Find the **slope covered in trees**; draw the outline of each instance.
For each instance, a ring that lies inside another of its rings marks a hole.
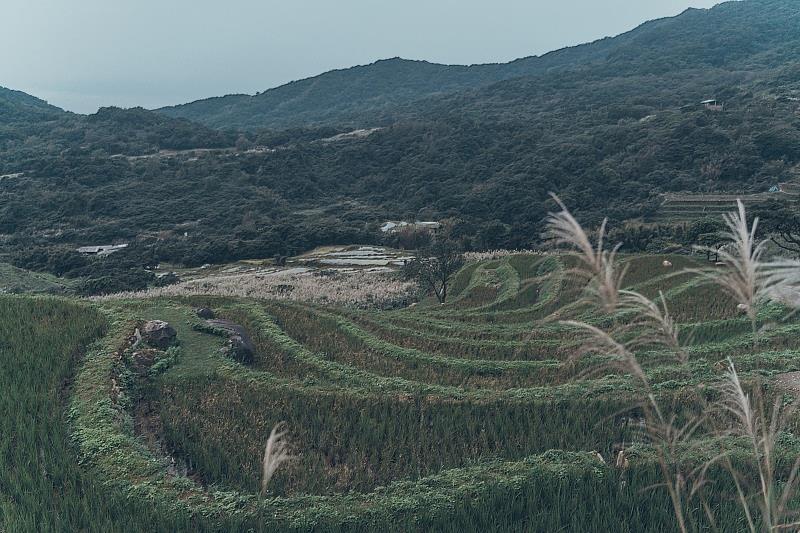
[[[540,241],[541,221],[553,207],[547,193],[556,192],[590,224],[607,215],[615,220],[651,220],[667,192],[764,193],[777,183],[795,180],[800,157],[800,107],[796,98],[800,73],[794,61],[800,40],[797,24],[800,7],[786,0],[745,0],[648,23],[624,35],[505,66],[450,68],[390,61],[378,66],[326,74],[312,82],[313,94],[350,101],[353,120],[334,126],[312,125],[344,118],[338,111],[321,120],[314,118],[326,102],[290,98],[301,126],[283,130],[223,131],[142,110],[104,109],[90,117],[61,112],[30,97],[0,95],[0,101],[15,112],[0,114],[0,177],[0,214],[2,257],[20,266],[64,273],[63,258],[52,251],[115,241],[132,242],[140,260],[197,264],[243,258],[291,254],[316,245],[375,241],[380,222],[393,219],[452,220],[452,235],[469,248],[528,247]],[[506,68],[524,70],[527,63],[536,73],[454,93],[474,73]],[[387,88],[401,78],[446,92],[411,102],[411,92],[398,101]],[[344,87],[383,99],[382,110],[348,97]],[[367,136],[335,137],[355,126],[384,125]],[[725,103],[724,112],[709,111],[698,104],[709,97]],[[42,113],[21,123],[10,118],[30,111],[31,105]],[[441,77],[413,74],[419,69],[434,69]]]
[[[398,59],[379,61],[370,65],[334,71],[272,89],[253,96],[235,95],[209,99],[158,110],[169,116],[187,118],[215,127],[255,129],[347,124],[356,127],[378,125],[416,116],[425,118],[443,96],[446,102],[454,98],[480,107],[481,112],[493,111],[501,115],[518,107],[542,103],[531,99],[532,86],[549,85],[563,73],[575,74],[587,85],[603,90],[602,83],[606,79],[647,76],[667,80],[677,72],[684,71],[715,69],[764,73],[772,68],[788,66],[799,45],[796,4],[787,0],[746,0],[724,3],[710,10],[690,9],[678,16],[649,22],[625,34],[535,57],[523,58],[510,63],[465,66],[436,64]],[[636,95],[648,102],[646,86]],[[569,97],[570,87],[563,87],[564,97]],[[697,95],[674,93],[679,98]]]

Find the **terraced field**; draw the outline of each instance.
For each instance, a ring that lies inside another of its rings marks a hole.
[[[795,196],[789,194],[773,193],[765,193],[761,194],[739,195],[713,195],[675,194],[667,195],[657,213],[651,218],[650,222],[671,223],[692,222],[707,217],[717,218],[724,214],[735,210],[737,198],[741,200],[747,207],[751,208],[772,199],[784,200],[788,201]]]
[[[567,274],[572,260],[558,256],[519,255],[465,266],[453,282],[451,300],[444,306],[427,300],[408,309],[378,312],[286,302],[204,297],[137,299],[81,304],[59,299],[1,298],[0,315],[68,339],[61,351],[26,350],[22,341],[2,344],[1,386],[19,382],[17,372],[65,386],[49,397],[51,434],[33,434],[12,444],[0,435],[0,462],[20,455],[31,465],[45,448],[60,457],[57,470],[44,455],[45,474],[0,470],[0,531],[33,522],[22,514],[22,495],[41,490],[53,512],[45,530],[114,530],[128,518],[155,531],[197,530],[264,531],[674,531],[676,524],[668,494],[662,487],[660,467],[642,431],[632,377],[622,372],[596,371],[609,355],[580,356],[581,339],[560,320],[577,317],[598,326],[630,317],[592,315],[577,301],[584,287]],[[662,267],[663,256],[628,256],[627,284],[650,296],[663,292],[690,343],[688,368],[667,361],[657,347],[647,351],[642,364],[657,396],[681,418],[698,411],[698,383],[712,385],[722,379],[726,357],[731,357],[746,382],[800,370],[800,321],[782,319],[782,309],[763,309],[758,321],[770,324],[755,348],[751,325],[729,298],[681,270],[695,265],[689,257],[670,257],[673,268]],[[152,319],[166,320],[177,328],[179,347],[157,355],[155,364],[142,370],[128,340],[137,325]],[[240,364],[219,352],[226,340],[195,315],[200,306],[245,327],[257,348],[252,365]],[[266,497],[258,497],[263,449],[272,426],[285,420],[296,459],[277,472]],[[721,531],[740,531],[744,524],[730,479],[711,470],[714,490],[710,497]],[[701,461],[720,444],[700,439],[682,454],[686,462]],[[782,435],[781,453],[791,459],[800,449],[794,433]],[[52,363],[80,350],[84,353],[80,366]],[[99,493],[124,504],[113,521],[108,506]],[[63,512],[75,501],[83,502],[86,513]],[[25,367],[8,377],[10,361],[25,361]],[[56,317],[67,312],[83,320],[61,321]],[[624,465],[614,462],[624,449]]]

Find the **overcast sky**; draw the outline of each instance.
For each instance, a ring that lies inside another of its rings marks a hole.
[[[690,7],[711,8],[718,0],[189,0],[0,0],[0,85],[28,92],[63,108],[79,112],[92,112],[104,105],[156,107],[231,93],[252,93],[330,70],[397,56],[453,64],[503,62],[624,32],[647,20],[675,15]]]

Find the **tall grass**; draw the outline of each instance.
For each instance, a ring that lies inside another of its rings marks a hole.
[[[607,242],[604,229],[590,237],[568,213],[556,214],[561,247],[579,239],[572,255],[509,256],[464,269],[458,278],[460,305],[379,313],[288,302],[270,303],[195,296],[157,300],[104,300],[93,305],[108,316],[61,302],[51,308],[19,298],[0,311],[0,387],[0,407],[12,416],[0,420],[0,528],[10,531],[116,530],[337,531],[659,531],[704,529],[723,531],[795,529],[798,440],[786,432],[797,419],[756,376],[800,369],[797,322],[784,321],[777,303],[796,299],[797,272],[791,263],[760,260],[756,271],[769,289],[755,310],[758,323],[780,322],[771,328],[757,330],[759,351],[754,351],[750,316],[736,310],[739,300],[685,272],[671,278],[657,259],[619,255]],[[179,328],[183,357],[145,391],[163,422],[165,449],[188,464],[192,477],[178,476],[137,437],[131,406],[114,400],[130,385],[119,379],[117,394],[110,394],[114,354],[142,317],[165,318]],[[249,330],[258,350],[255,364],[246,368],[217,354],[219,340],[192,328],[195,308],[203,304]],[[74,451],[62,444],[69,438],[60,386],[69,384],[79,347],[99,335],[107,318],[112,333],[88,351],[72,393]],[[290,462],[287,428],[300,453]]]
[[[132,298],[151,298],[175,296],[216,296],[256,298],[320,303],[330,305],[341,305],[360,308],[391,308],[406,305],[415,299],[416,284],[401,280],[397,275],[389,273],[364,271],[326,275],[310,272],[294,274],[289,270],[287,274],[278,273],[269,275],[253,273],[226,275],[216,275],[149,290],[94,297],[94,301],[110,301]]]
[[[757,242],[756,235],[759,221],[756,217],[750,226],[748,222],[745,207],[741,201],[737,201],[738,208],[737,212],[724,215],[724,220],[728,230],[722,235],[730,242],[718,250],[720,262],[726,267],[720,272],[699,271],[713,283],[721,287],[735,299],[740,309],[746,313],[751,322],[755,343],[758,339],[757,321],[759,307],[774,299],[777,294],[786,294],[790,289],[791,278],[786,276],[797,270],[797,264],[792,261],[764,262],[767,240]],[[697,247],[701,250],[713,251],[709,248]]]
[[[769,531],[779,531],[796,530],[800,525],[797,519],[797,510],[790,507],[791,501],[797,494],[798,472],[800,468],[800,456],[796,459],[786,479],[779,479],[777,473],[777,444],[780,432],[788,425],[788,420],[797,407],[794,403],[784,407],[781,398],[776,399],[771,410],[767,411],[760,393],[760,389],[756,388],[756,402],[752,401],[742,384],[733,362],[730,359],[725,381],[721,387],[721,406],[731,417],[731,424],[720,431],[744,438],[748,444],[754,468],[744,471],[736,467],[727,456],[721,455],[713,460],[724,462],[736,486],[738,501],[745,514],[749,530],[754,533],[760,530]]]
[[[103,334],[106,324],[103,316],[84,306],[53,298],[0,297],[0,531],[11,533],[74,531],[100,532],[214,530],[211,524],[193,524],[188,514],[176,513],[165,514],[147,502],[129,498],[123,493],[109,489],[78,464],[70,437],[65,411],[74,370],[82,348]]]
[[[590,293],[598,307],[606,313],[614,313],[617,308],[627,266],[620,267],[616,260],[620,244],[609,250],[605,246],[607,220],[603,221],[597,232],[596,243],[593,243],[578,221],[571,214],[558,197],[553,197],[562,210],[549,216],[547,223],[549,237],[556,246],[568,246],[571,254],[578,259],[578,266],[571,271],[587,280]]]
[[[621,289],[626,271],[616,259],[617,248],[605,250],[605,222],[601,225],[595,244],[563,204],[556,198],[562,210],[549,218],[549,231],[557,246],[570,246],[581,262],[577,273],[588,280],[587,302],[601,313],[627,312],[635,317],[622,325],[612,320],[610,331],[575,319],[564,323],[584,333],[587,340],[582,353],[608,353],[614,356],[609,365],[623,368],[634,377],[639,386],[641,400],[638,407],[646,418],[645,431],[657,454],[663,480],[660,485],[667,488],[679,529],[683,532],[700,527],[689,510],[692,500],[698,499],[710,526],[716,527],[719,520],[703,495],[708,472],[717,462],[725,465],[735,486],[739,504],[750,531],[783,531],[797,528],[800,523],[791,520],[790,506],[797,495],[797,476],[800,458],[794,465],[786,479],[779,479],[776,474],[776,448],[779,432],[786,424],[787,417],[780,400],[776,400],[771,412],[766,414],[763,405],[753,406],[730,357],[727,373],[719,388],[716,403],[707,404],[708,397],[698,390],[697,398],[700,414],[684,420],[661,405],[640,362],[642,349],[659,345],[690,373],[687,352],[681,344],[680,332],[662,293],[658,303],[635,291]],[[719,253],[725,268],[720,272],[700,272],[729,293],[746,313],[751,323],[754,343],[758,343],[757,321],[759,310],[771,302],[791,302],[796,300],[800,263],[787,260],[764,262],[764,243],[756,242],[757,219],[749,226],[743,204],[738,202],[738,212],[724,216],[730,244]],[[747,483],[753,476],[735,465],[725,451],[689,470],[681,462],[681,451],[692,446],[701,431],[708,437],[742,436],[749,442],[747,465],[755,465],[756,483]],[[731,416],[713,416],[715,407]]]

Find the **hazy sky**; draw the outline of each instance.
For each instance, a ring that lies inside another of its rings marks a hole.
[[[336,68],[342,68],[395,56],[458,64],[507,61],[620,33],[652,18],[676,15],[688,7],[712,7],[718,0],[209,0],[0,0],[0,85],[28,92],[66,109],[89,113],[104,105],[155,107],[232,93],[252,93]]]

